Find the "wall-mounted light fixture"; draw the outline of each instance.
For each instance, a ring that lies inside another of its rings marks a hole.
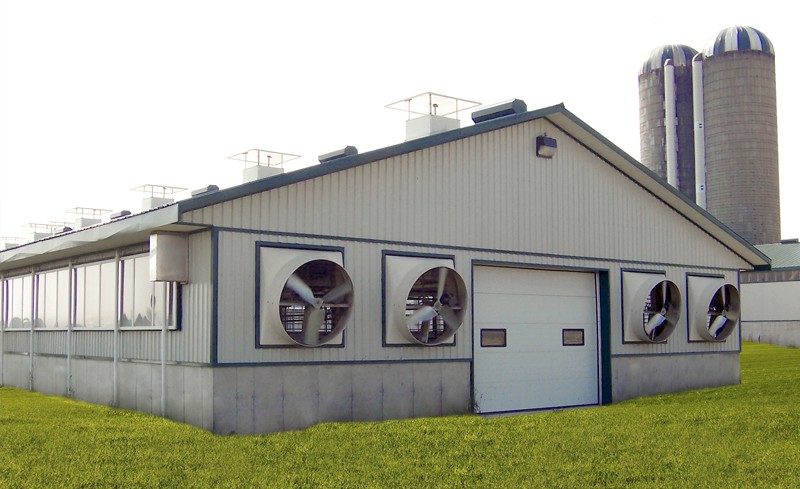
[[[555,154],[557,147],[557,141],[553,138],[546,135],[536,137],[536,156],[543,158],[552,158]]]

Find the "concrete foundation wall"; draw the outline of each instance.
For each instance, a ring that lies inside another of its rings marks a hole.
[[[219,367],[214,370],[214,432],[221,434],[240,433],[260,433],[302,429],[321,422],[348,421],[369,421],[471,413],[470,363],[466,362],[410,363],[335,364],[226,367]]]
[[[649,356],[619,356],[612,358],[612,401],[618,402],[633,398],[683,391],[687,390],[740,384],[740,357],[738,352],[720,353]]]
[[[751,341],[789,347],[800,348],[800,319],[795,321],[741,322],[742,340]]]
[[[210,431],[213,427],[213,374],[210,367],[179,365],[168,365],[166,369],[166,418],[191,424]],[[157,415],[161,415],[161,364],[140,362],[122,362],[118,362],[118,391],[117,408],[136,410]],[[103,405],[113,405],[114,397],[113,362],[109,360],[73,358],[70,367],[71,377],[69,397]],[[44,394],[67,396],[67,357],[55,356],[35,356],[33,389]],[[2,385],[29,390],[30,364],[29,355],[5,353],[2,357]]]
[[[30,387],[30,362],[28,354],[14,354],[4,353],[0,358],[2,362],[2,385],[8,387],[13,387],[28,390]]]

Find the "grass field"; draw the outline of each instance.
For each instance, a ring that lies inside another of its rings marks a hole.
[[[741,357],[742,385],[634,400],[610,406],[487,419],[476,416],[464,416],[369,423],[324,424],[302,431],[260,436],[216,436],[189,426],[139,413],[113,409],[9,388],[0,388],[0,487],[241,487],[264,486],[291,487],[631,487],[800,487],[800,350],[745,343]]]

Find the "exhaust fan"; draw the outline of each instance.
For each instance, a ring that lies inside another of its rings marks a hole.
[[[738,291],[734,285],[726,283],[720,278],[714,278],[690,276],[688,292],[691,298],[691,326],[689,334],[690,341],[723,341],[729,337],[738,323],[740,311],[740,301]]]
[[[262,247],[260,253],[260,345],[265,346],[296,345],[314,347],[329,343],[342,344],[342,332],[351,313],[353,301],[353,283],[342,265],[342,254],[337,251],[320,251],[285,248]]]
[[[644,273],[624,272],[623,277],[624,306],[626,311],[625,320],[624,338],[626,342],[661,342],[666,340],[671,334],[680,318],[681,304],[680,292],[676,284],[666,279],[665,275]]]
[[[386,343],[390,345],[412,344],[429,345],[452,344],[456,332],[463,322],[468,299],[467,288],[462,278],[454,268],[452,259],[445,259],[387,256],[385,265]]]

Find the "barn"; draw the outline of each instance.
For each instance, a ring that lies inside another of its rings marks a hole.
[[[639,396],[738,383],[741,336],[739,326],[739,271],[768,268],[769,259],[561,105],[530,111],[518,100],[473,113],[474,126],[419,133],[402,144],[360,154],[353,146],[321,157],[321,164],[219,190],[212,187],[187,199],[1,251],[0,380],[2,384],[158,414],[220,433],[261,433],[297,429],[328,421],[377,420],[469,413],[494,413],[608,404]],[[434,129],[440,116],[429,115],[421,124]]]

